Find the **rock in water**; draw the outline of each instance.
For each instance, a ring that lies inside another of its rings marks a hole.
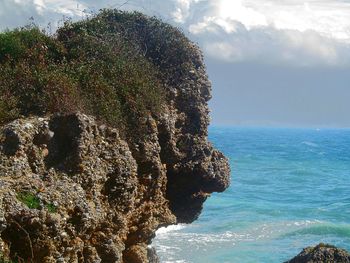
[[[322,243],[314,247],[308,247],[304,249],[301,253],[292,259],[284,263],[350,263],[350,255],[346,250],[340,249],[334,246]]]

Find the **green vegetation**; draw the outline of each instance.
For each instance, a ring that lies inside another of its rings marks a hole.
[[[100,120],[113,126],[117,126],[121,131],[132,130],[128,133],[139,137],[143,131],[140,120],[149,114],[156,115],[161,111],[162,104],[165,100],[165,85],[176,87],[193,78],[190,72],[202,66],[201,54],[197,49],[184,35],[181,31],[154,17],[149,17],[137,12],[132,13],[106,9],[92,17],[78,22],[67,21],[54,35],[49,35],[34,25],[0,33],[0,124],[8,122],[21,116],[38,115],[46,115],[52,113],[67,113],[79,111],[96,116]]]
[[[39,209],[40,207],[40,199],[36,196],[33,194],[29,192],[21,192],[17,194],[17,199],[26,205],[28,208],[33,209]],[[45,206],[49,213],[54,213],[57,211],[57,207],[52,203],[49,203],[45,205]],[[1,263],[1,260],[0,262]]]
[[[50,203],[46,205],[46,207],[50,214],[51,213],[56,213],[57,209],[57,207],[52,203]]]
[[[140,118],[149,114],[157,114],[160,110],[165,97],[164,85],[169,84],[169,75],[181,76],[186,70],[186,61],[191,61],[191,52],[189,42],[185,36],[178,30],[156,18],[151,18],[137,12],[131,13],[114,10],[103,10],[92,18],[75,23],[68,21],[52,36],[47,34],[35,26],[30,26],[0,33],[0,123],[8,122],[22,115],[44,115],[57,112],[66,113],[78,111],[93,115],[106,123],[123,128],[133,128]],[[179,65],[185,71],[179,70]]]
[[[39,209],[40,207],[40,199],[33,194],[28,192],[21,192],[17,194],[17,199],[26,205],[28,208],[33,209]]]

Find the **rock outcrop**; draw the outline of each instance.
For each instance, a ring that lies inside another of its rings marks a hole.
[[[284,263],[349,263],[350,261],[350,254],[345,250],[335,247],[331,245],[321,243],[321,244],[318,245],[314,247],[308,247],[304,249],[301,253],[292,259]]]
[[[159,227],[182,222],[190,223],[197,218],[201,211],[203,203],[211,193],[224,191],[229,185],[229,165],[223,154],[213,148],[207,139],[207,129],[209,122],[207,102],[210,98],[210,83],[205,72],[201,53],[195,45],[189,43],[193,59],[187,63],[187,71],[177,75],[169,73],[166,85],[167,100],[163,104],[162,113],[145,115],[139,121],[143,136],[136,136],[132,134],[121,135],[117,127],[109,127],[97,121],[93,116],[77,113],[63,115],[54,114],[43,117],[23,117],[1,127],[0,148],[0,249],[4,257],[33,262],[127,262],[133,263],[148,262],[148,258],[156,259],[154,252],[147,247]]]

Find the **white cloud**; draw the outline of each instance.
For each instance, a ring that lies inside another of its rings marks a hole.
[[[62,16],[76,17],[80,17],[83,15],[82,10],[87,7],[82,3],[80,3],[74,0],[0,0],[0,30],[17,27],[25,25],[29,23],[31,18],[34,18],[35,22],[41,25],[45,25],[50,22],[54,22],[56,23],[64,17]]]
[[[214,33],[219,32],[220,29],[222,29],[227,33],[232,33],[237,31],[237,24],[239,24],[239,22],[218,17],[212,16],[205,16],[202,21],[194,24],[192,24],[188,27],[189,31],[193,34],[198,35],[205,32],[210,33]]]
[[[203,14],[192,16],[197,17],[203,16],[201,20],[193,21],[188,21],[190,33],[194,34],[209,55],[218,59],[235,62],[240,61],[254,61],[266,63],[287,63],[300,66],[326,65],[330,66],[341,65],[339,66],[350,65],[350,4],[343,1],[317,0],[310,1],[292,0],[267,0],[263,2],[256,0],[218,0],[214,2],[210,0],[206,3],[212,7]],[[196,12],[195,5],[192,12]]]
[[[213,16],[221,19],[238,21],[243,24],[246,28],[250,29],[254,27],[265,26],[270,26],[279,29],[289,29],[301,31],[312,30],[317,32],[324,36],[343,40],[346,39],[350,40],[350,1],[334,0],[267,0],[263,1],[259,0],[207,0],[206,3],[212,7],[205,16]],[[196,7],[193,5],[193,12],[196,12]]]
[[[295,30],[280,30],[269,27],[262,27],[249,30],[242,24],[236,25],[236,32],[228,33],[223,29],[217,29],[216,34],[211,34],[207,31],[198,36],[207,55],[213,58],[230,62],[239,62],[246,61],[255,62],[261,64],[286,64],[306,67],[323,65],[330,66],[344,66],[349,65],[350,59],[350,47],[346,43],[342,43],[320,36],[317,32],[311,31],[302,32]]]
[[[81,15],[81,14],[83,10],[88,8],[86,4],[80,1],[72,0],[35,0],[41,2],[41,5],[46,12],[51,12],[59,14],[72,16]]]
[[[342,40],[350,40],[350,2],[333,0],[303,1],[291,1],[291,0],[279,2],[269,1],[272,3],[277,3],[270,9],[265,6],[254,5],[259,12],[268,13],[270,21],[272,21],[276,28],[281,29],[293,29],[301,31],[309,30],[313,30],[324,36]]]
[[[190,11],[190,7],[193,1],[194,0],[177,0],[177,6],[175,10],[172,14],[176,23],[184,23],[188,16]]]
[[[248,29],[253,26],[258,26],[267,25],[267,18],[265,14],[257,11],[253,8],[248,5],[247,6],[243,0],[220,0],[216,2],[216,10],[217,16],[223,19],[228,19],[238,21],[245,25]]]
[[[339,0],[202,0],[131,0],[121,8],[128,9],[136,9],[152,15],[157,15],[163,17],[165,21],[174,23],[189,31],[204,48],[208,55],[218,59],[235,62],[248,60],[269,63],[289,63],[302,66],[319,64],[330,65],[350,65],[349,47],[350,43],[350,2]],[[126,1],[122,0],[103,0],[99,1],[87,0],[0,0],[0,29],[23,25],[33,16],[37,22],[43,24],[60,20],[63,15],[78,18],[84,15],[83,10],[96,10],[106,7],[119,7]]]

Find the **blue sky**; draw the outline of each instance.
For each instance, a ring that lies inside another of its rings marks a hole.
[[[136,0],[126,1],[58,0],[1,0],[0,5],[0,29],[11,28],[27,23],[32,16],[38,24],[45,25],[50,21],[55,29],[64,15],[77,20],[88,13],[106,7],[120,7],[130,10],[136,9],[151,15],[160,16],[166,21],[182,28],[186,34],[200,45],[204,52],[209,75],[213,83],[213,98],[210,104],[214,124],[330,127],[350,127],[350,84],[350,1],[343,0],[226,0]]]

